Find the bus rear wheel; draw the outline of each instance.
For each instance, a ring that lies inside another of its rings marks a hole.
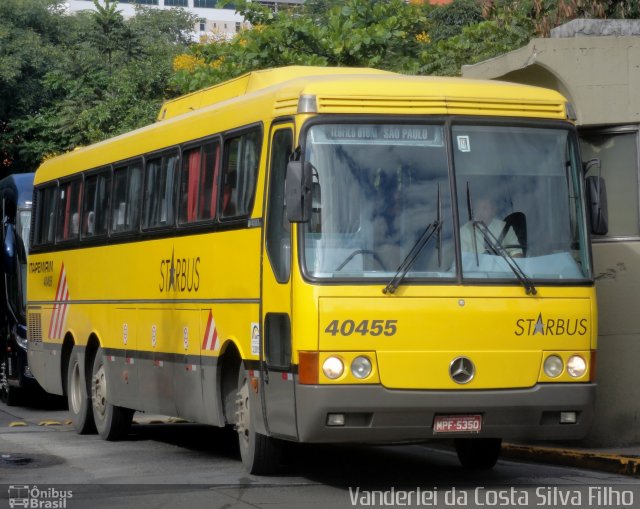
[[[481,470],[487,470],[494,467],[498,459],[501,448],[501,439],[491,439],[487,438],[481,439],[465,439],[455,439],[455,446],[458,458],[463,467],[470,469]]]
[[[93,416],[98,433],[103,439],[112,441],[117,440],[123,437],[128,433],[132,420],[134,411],[114,405],[109,402],[109,394],[110,386],[104,359],[104,354],[102,348],[99,348],[95,356],[92,373],[91,386],[91,393]]]
[[[83,382],[84,378],[81,371],[81,365],[79,359],[78,351],[74,346],[69,359],[67,373],[67,397],[70,416],[75,429],[80,434],[88,434],[95,433],[95,427],[89,397],[87,393],[86,386]]]
[[[274,438],[263,435],[255,431],[251,411],[249,385],[249,378],[246,370],[241,365],[239,370],[238,389],[236,394],[235,427],[238,434],[241,458],[244,465],[250,474],[265,475],[276,473],[279,469],[281,463],[283,446],[282,442]]]

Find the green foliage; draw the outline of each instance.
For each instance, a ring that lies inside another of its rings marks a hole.
[[[461,67],[489,59],[527,44],[533,34],[534,27],[531,20],[524,12],[516,10],[497,11],[492,19],[487,20],[464,27],[460,33],[452,38],[440,40],[422,56],[423,64],[420,69],[420,74],[448,75],[453,76],[461,74]]]
[[[345,2],[321,1],[317,0],[295,9],[273,12],[255,3],[237,3],[239,11],[254,25],[254,29],[242,32],[230,41],[206,41],[191,48],[190,52],[174,61],[175,74],[172,82],[177,90],[183,93],[211,85],[253,70],[289,65],[318,65],[371,67],[412,72],[418,69],[418,56],[425,44],[418,39],[420,35],[428,39],[425,31],[429,25],[425,11],[419,7],[407,4],[401,0],[383,0],[375,2],[360,0],[349,0]]]
[[[430,32],[431,41],[435,42],[455,36],[461,33],[464,27],[482,22],[484,19],[479,3],[475,0],[454,0],[452,3],[433,8],[427,15],[432,22],[432,28]]]
[[[135,17],[123,19],[114,2],[97,3],[97,11],[87,11],[73,15],[64,15],[58,10],[59,2],[52,0],[1,0],[0,8],[0,111],[5,122],[0,124],[0,161],[7,172],[34,170],[44,157],[104,139],[150,123],[154,120],[163,98],[169,93],[168,82],[172,74],[172,59],[187,49],[195,21],[194,17],[181,10],[160,10],[137,8]]]

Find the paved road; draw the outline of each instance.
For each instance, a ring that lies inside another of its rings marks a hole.
[[[9,499],[25,501],[29,497],[38,499],[39,507],[90,508],[111,507],[145,509],[154,507],[267,508],[315,508],[364,506],[409,505],[416,507],[640,507],[640,479],[599,472],[503,460],[490,472],[468,472],[461,468],[452,450],[439,446],[303,446],[289,451],[289,469],[278,477],[248,476],[239,461],[236,438],[232,432],[189,423],[155,423],[157,417],[137,413],[131,435],[122,442],[104,442],[94,435],[78,436],[67,422],[67,413],[60,405],[46,408],[7,407],[0,405],[0,508],[9,507]],[[65,505],[46,505],[55,501]]]

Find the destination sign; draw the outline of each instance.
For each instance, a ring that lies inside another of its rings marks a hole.
[[[394,125],[360,124],[332,124],[312,128],[311,135],[313,143],[336,143],[351,144],[355,143],[380,145],[389,144],[395,145],[400,144],[430,146],[443,146],[443,130],[441,126],[407,125],[400,124]]]

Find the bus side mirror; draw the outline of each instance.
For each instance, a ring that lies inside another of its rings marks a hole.
[[[604,179],[598,176],[591,176],[586,178],[586,189],[588,209],[590,223],[591,233],[595,235],[605,235],[608,231],[608,210],[606,188]]]
[[[293,223],[304,223],[309,221],[311,217],[312,205],[312,166],[310,162],[306,161],[290,161],[287,166],[285,199],[286,205],[287,219]]]
[[[16,239],[13,225],[9,223],[5,225],[3,251],[2,268],[5,274],[11,274],[14,270],[16,253],[15,244]]]

